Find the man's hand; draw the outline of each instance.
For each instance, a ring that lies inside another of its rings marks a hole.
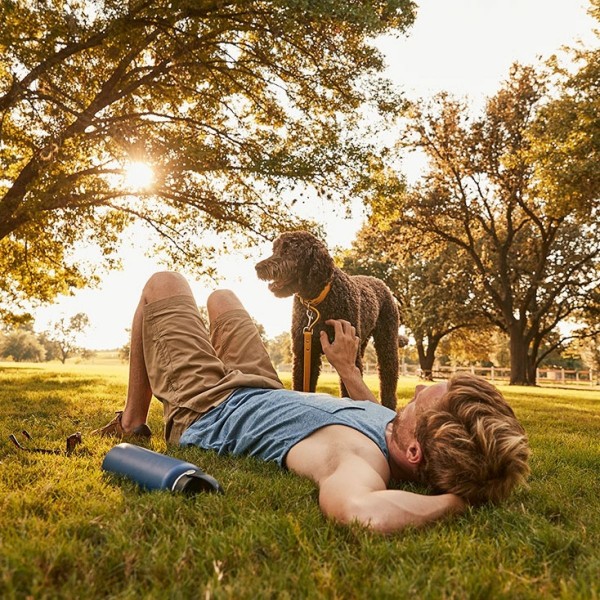
[[[330,364],[336,369],[348,392],[350,398],[356,400],[368,400],[377,402],[372,393],[363,382],[361,373],[356,364],[356,360],[360,344],[360,340],[353,325],[347,321],[331,319],[324,322],[334,328],[334,341],[330,343],[325,331],[320,331],[320,338],[322,349]]]
[[[331,319],[324,322],[328,325],[332,326],[334,330],[334,341],[330,343],[327,335],[325,331],[320,331],[320,339],[322,348],[329,362],[336,370],[343,379],[344,375],[353,371],[356,367],[356,358],[360,342],[354,326],[347,321]]]

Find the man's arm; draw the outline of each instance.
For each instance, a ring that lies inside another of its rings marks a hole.
[[[329,362],[337,371],[345,386],[351,399],[358,400],[368,400],[378,402],[373,394],[363,381],[361,372],[356,365],[356,358],[359,346],[360,340],[356,335],[355,327],[347,321],[330,319],[325,323],[334,327],[334,342],[330,343],[325,331],[321,331],[320,339],[323,350]]]
[[[319,483],[320,492],[319,499],[321,509],[325,515],[341,523],[357,522],[381,533],[391,533],[399,531],[408,526],[421,526],[463,511],[467,505],[461,498],[453,494],[445,494],[432,496],[417,494],[400,490],[388,490],[383,479],[367,462],[356,457],[342,464],[329,476]]]

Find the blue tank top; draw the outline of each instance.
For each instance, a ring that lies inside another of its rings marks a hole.
[[[239,388],[227,400],[207,413],[189,427],[182,435],[179,444],[186,446],[193,445],[222,454],[245,454],[259,457],[267,461],[274,461],[284,468],[286,455],[293,446],[320,428],[331,425],[345,425],[362,433],[377,445],[387,460],[388,452],[385,437],[386,426],[397,415],[394,411],[370,401],[358,401],[336,398],[326,394],[312,394],[280,389],[274,390],[251,388]]]

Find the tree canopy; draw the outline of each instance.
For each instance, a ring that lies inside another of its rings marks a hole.
[[[577,47],[569,49],[570,64],[566,65],[555,56],[549,62],[549,72],[555,83],[554,92],[547,103],[538,111],[531,138],[531,151],[538,194],[547,200],[549,209],[556,213],[576,211],[586,220],[592,218],[598,220],[600,208],[600,47],[590,48]],[[600,0],[591,0],[590,14],[600,23]]]
[[[46,352],[44,347],[34,332],[24,328],[18,328],[3,335],[0,334],[0,357],[5,358],[11,358],[16,362],[30,361],[31,362],[42,362],[45,358]]]
[[[91,283],[99,276],[91,264],[82,264],[73,257],[74,247],[95,246],[105,268],[116,266],[121,234],[132,221],[144,222],[155,236],[156,248],[173,265],[184,264],[210,274],[219,239],[230,247],[301,224],[290,208],[296,197],[284,200],[283,192],[307,181],[323,194],[346,190],[360,179],[369,150],[352,132],[365,102],[386,111],[398,101],[386,82],[376,76],[383,68],[382,56],[369,41],[380,33],[405,30],[413,22],[415,6],[410,0],[339,2],[208,0],[181,0],[77,2],[4,0],[0,1],[0,171],[0,287],[5,305],[15,306],[25,297],[47,302],[57,294]],[[131,162],[151,164],[154,175],[152,183],[137,191],[128,187],[124,177]]]

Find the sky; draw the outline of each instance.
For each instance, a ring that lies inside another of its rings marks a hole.
[[[537,63],[555,53],[564,45],[571,45],[580,40],[590,47],[597,43],[593,30],[597,23],[587,14],[588,3],[583,0],[440,0],[420,0],[415,24],[405,37],[388,37],[377,42],[387,59],[387,75],[411,98],[428,97],[442,90],[467,98],[476,109],[486,97],[493,95],[507,77],[511,64],[516,61],[527,64]],[[82,346],[94,350],[118,348],[126,343],[131,320],[144,283],[153,272],[162,269],[157,260],[145,256],[144,244],[132,234],[122,247],[123,271],[109,273],[97,289],[80,291],[71,297],[64,297],[51,307],[36,310],[36,330],[41,331],[52,321],[62,316],[70,317],[78,312],[86,312],[92,325],[79,340]],[[290,329],[292,299],[275,299],[267,288],[267,283],[257,280],[253,264],[270,254],[270,244],[257,248],[255,261],[228,257],[218,266],[225,279],[218,286],[231,289],[241,298],[251,315],[264,326],[270,338]],[[323,204],[314,207],[314,217],[324,224],[329,248],[349,247],[364,218],[361,207],[355,204],[351,218],[345,218],[332,207],[329,214],[323,215]],[[214,287],[191,282],[197,303],[202,305]],[[418,178],[421,166],[417,158],[405,162],[404,169],[410,181]]]

